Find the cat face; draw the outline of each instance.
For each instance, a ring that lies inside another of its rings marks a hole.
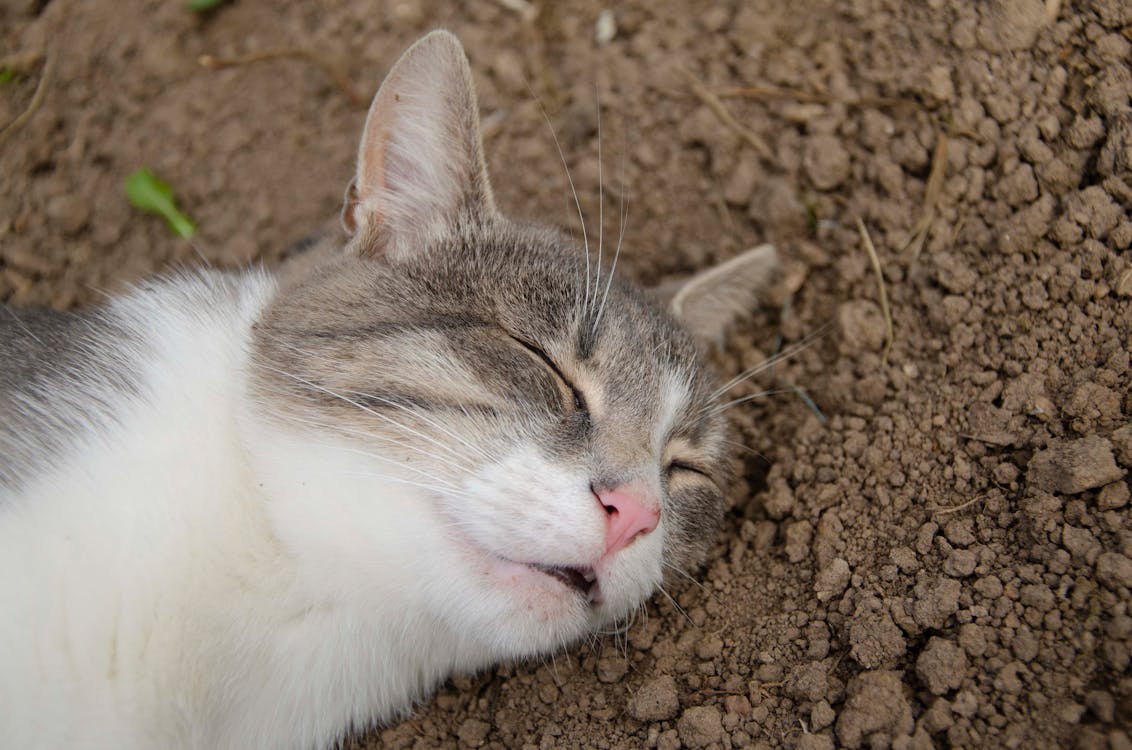
[[[353,531],[334,547],[351,570],[389,565],[390,552],[427,612],[502,656],[542,652],[631,614],[661,583],[667,571],[684,571],[702,561],[720,520],[728,477],[724,418],[691,332],[716,331],[771,268],[774,252],[762,249],[725,273],[707,272],[676,291],[667,306],[621,279],[573,240],[551,230],[514,223],[495,212],[483,162],[470,73],[460,45],[448,34],[434,33],[406,52],[374,100],[343,218],[351,239],[339,256],[285,288],[256,331],[256,383],[273,418],[311,436],[312,446],[331,445],[358,478],[310,501],[321,515],[350,517]],[[299,545],[306,529],[289,529]],[[321,522],[290,521],[312,529]]]

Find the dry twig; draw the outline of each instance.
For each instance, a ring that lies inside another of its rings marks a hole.
[[[48,83],[53,74],[55,62],[55,55],[47,55],[41,76],[31,100],[25,110],[0,131],[0,146],[31,118],[35,112],[42,104]]]
[[[210,55],[203,55],[197,59],[201,66],[211,69],[217,69],[254,64],[259,62],[282,59],[298,59],[306,61],[319,68],[335,84],[354,106],[364,107],[367,101],[354,90],[349,80],[343,72],[324,58],[306,48],[283,48],[258,52],[231,58],[221,58]]]
[[[710,91],[689,71],[681,69],[681,71],[688,81],[692,91],[724,124],[755,149],[758,153],[769,161],[774,161],[773,153],[767,144],[754,132],[740,124],[717,96]]]
[[[925,190],[923,212],[913,229],[908,242],[903,249],[912,248],[912,263],[918,260],[924,246],[936,213],[936,205],[941,193],[946,170],[949,139],[946,134],[940,133],[934,150],[932,163]]]
[[[885,342],[880,365],[884,367],[893,342],[893,324],[888,301],[884,276],[877,252],[866,227],[859,216],[856,221],[861,238],[869,257],[877,278],[879,297],[885,324]]]

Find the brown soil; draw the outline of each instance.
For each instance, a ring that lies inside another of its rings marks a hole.
[[[525,81],[531,81],[555,125],[592,227],[598,213],[597,102],[601,104],[607,233],[616,232],[617,200],[628,200],[625,268],[648,281],[682,273],[769,239],[791,260],[783,293],[731,338],[719,364],[731,374],[832,323],[805,353],[735,392],[736,397],[762,388],[801,389],[734,408],[746,474],[700,584],[677,580],[649,606],[649,619],[550,661],[455,679],[411,719],[358,740],[356,747],[758,747],[819,748],[1040,747],[1129,748],[1132,719],[1132,542],[1127,471],[1132,468],[1132,219],[1132,5],[1125,0],[1077,0],[1050,21],[1042,0],[879,0],[717,3],[627,1],[611,7],[616,34],[608,44],[596,43],[597,2],[546,3],[533,21],[500,2],[449,4],[437,1],[232,3],[201,17],[168,0],[6,0],[0,7],[0,55],[45,52],[52,63],[41,106],[0,148],[0,298],[18,304],[80,305],[177,262],[198,263],[194,249],[124,200],[123,178],[145,164],[171,183],[200,226],[196,251],[220,267],[269,262],[337,210],[365,111],[309,59],[276,59],[220,70],[200,68],[196,59],[299,46],[323,56],[366,98],[404,46],[426,29],[445,24],[463,37],[476,72],[498,200],[510,213],[577,226],[558,154]],[[0,124],[27,107],[46,66],[34,61],[0,90]],[[861,218],[875,243],[894,324],[889,353],[876,276],[855,222]],[[721,101],[755,140],[726,126],[685,73],[714,93],[751,89]],[[928,205],[932,210],[923,244],[906,248]]]

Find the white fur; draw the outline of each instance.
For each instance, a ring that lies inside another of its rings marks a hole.
[[[135,339],[121,354],[140,372],[141,397],[118,397],[107,406],[114,418],[91,426],[49,467],[17,490],[0,490],[0,749],[40,748],[323,748],[350,729],[393,718],[454,670],[475,670],[502,659],[545,653],[629,612],[660,580],[662,532],[642,537],[602,570],[603,605],[590,608],[559,582],[519,563],[574,563],[601,556],[604,517],[583,479],[531,449],[479,466],[449,495],[417,486],[421,479],[403,467],[313,428],[285,426],[247,392],[251,327],[275,290],[267,276],[224,277],[214,274],[151,285],[113,304],[110,313]]]

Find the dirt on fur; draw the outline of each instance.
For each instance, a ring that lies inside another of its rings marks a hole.
[[[555,127],[593,233],[602,175],[607,237],[616,236],[621,200],[627,208],[623,269],[645,281],[664,281],[768,240],[788,259],[780,291],[717,354],[720,370],[733,375],[813,335],[808,348],[732,391],[735,399],[767,389],[784,392],[733,406],[743,477],[712,555],[694,581],[676,577],[627,633],[604,636],[551,660],[455,678],[407,721],[354,738],[351,747],[630,748],[1132,748],[1132,528],[1128,477],[1132,464],[1132,5],[1125,0],[925,0],[686,2],[538,2],[228,2],[203,15],[157,0],[6,0],[0,4],[0,55],[15,77],[0,86],[0,128],[34,103],[30,116],[0,139],[0,297],[13,305],[81,306],[174,264],[267,265],[339,210],[369,96],[402,49],[425,30],[446,25],[465,41],[480,90],[489,163],[503,209],[580,230],[562,165],[534,92]],[[201,229],[191,246],[127,203],[122,180],[143,165],[167,180]],[[200,55],[234,59],[281,48],[307,52],[216,69],[198,65]],[[858,220],[877,251],[873,265]]]

